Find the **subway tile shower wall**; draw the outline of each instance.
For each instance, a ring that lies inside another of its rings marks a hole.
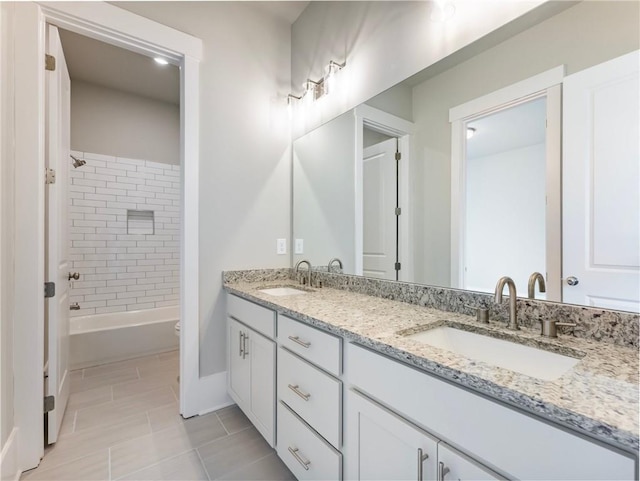
[[[70,249],[71,272],[80,272],[80,280],[71,282],[70,303],[78,302],[81,310],[71,311],[72,316],[128,311],[178,305],[179,285],[180,167],[176,165],[73,151],[73,155],[86,161],[86,165],[70,171],[69,197]],[[154,234],[140,235],[127,234],[127,210],[154,210]]]

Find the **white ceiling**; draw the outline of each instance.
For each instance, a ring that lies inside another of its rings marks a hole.
[[[160,66],[152,58],[71,32],[60,29],[60,35],[71,80],[83,81],[145,97],[178,105],[180,96],[179,71],[178,67],[171,65]]]
[[[69,71],[72,80],[83,81],[145,97],[178,105],[179,101],[179,69],[174,65],[161,66],[148,57],[68,31],[60,29],[60,34]],[[278,18],[291,24],[295,21],[310,2],[306,1],[261,1],[250,3],[266,15]],[[110,2],[119,7],[126,9],[130,2]]]
[[[545,142],[546,120],[546,99],[543,97],[481,118],[468,123],[468,127],[472,127],[476,129],[474,136],[467,140],[467,158],[481,157]]]

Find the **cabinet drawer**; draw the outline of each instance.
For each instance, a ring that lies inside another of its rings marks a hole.
[[[273,311],[231,294],[227,295],[227,311],[229,316],[238,320],[257,331],[272,339],[275,339],[275,319],[276,313]]]
[[[299,480],[342,480],[342,455],[334,449],[317,435],[286,406],[281,401],[278,405],[278,419],[277,424],[278,440],[277,451],[279,456],[296,477]]]
[[[518,479],[609,479],[633,479],[636,472],[636,459],[632,456],[603,446],[517,410],[510,408],[413,368],[356,345],[348,344],[345,351],[345,373],[353,385],[407,417],[438,437],[454,445],[489,467]]]
[[[342,383],[281,347],[278,351],[278,361],[277,365],[278,377],[278,398],[283,401],[330,443],[337,448],[341,446],[341,415]]]
[[[302,357],[334,375],[339,376],[341,372],[342,363],[341,348],[341,338],[332,335],[285,316],[280,315],[278,319],[278,339],[279,343]]]

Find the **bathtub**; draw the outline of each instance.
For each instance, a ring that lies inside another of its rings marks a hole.
[[[175,333],[175,326],[179,319],[179,306],[171,306],[144,310],[102,314],[75,317],[70,319],[70,341],[69,365],[70,369],[77,369],[169,351],[179,348],[179,338]]]

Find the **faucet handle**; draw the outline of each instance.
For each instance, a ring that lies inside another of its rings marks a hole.
[[[537,319],[541,324],[541,335],[545,337],[553,338],[557,338],[557,326],[571,327],[575,327],[578,325],[575,323],[561,322],[550,319]]]
[[[489,323],[489,308],[483,306],[477,307],[469,305],[463,305],[466,307],[470,309],[475,309],[476,311],[476,320],[479,322],[487,324]]]

